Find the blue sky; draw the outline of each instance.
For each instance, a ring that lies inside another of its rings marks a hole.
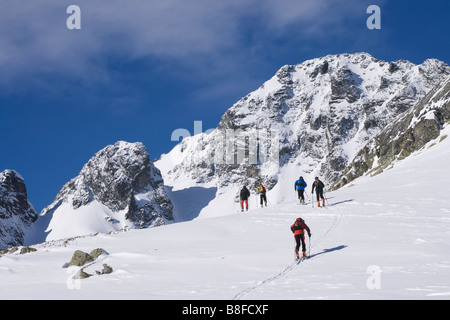
[[[153,159],[170,150],[176,144],[169,139],[175,129],[184,128],[193,133],[195,120],[203,121],[203,130],[216,127],[225,111],[243,96],[256,89],[283,65],[300,63],[306,60],[330,54],[365,51],[382,60],[390,61],[404,59],[418,64],[431,57],[450,63],[449,27],[448,16],[450,9],[450,1],[362,0],[221,0],[111,0],[107,1],[89,0],[0,0],[0,170],[15,169],[25,178],[30,200],[39,211],[51,203],[63,184],[78,174],[82,167],[97,151],[119,140],[144,142]],[[81,8],[81,30],[67,30],[67,7],[73,3]],[[381,9],[381,30],[369,30],[366,26],[368,5],[378,5]]]

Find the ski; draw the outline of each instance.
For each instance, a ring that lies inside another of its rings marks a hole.
[[[298,258],[295,258],[295,262],[298,264],[299,264],[303,261],[308,259],[310,257],[304,256],[302,256]]]

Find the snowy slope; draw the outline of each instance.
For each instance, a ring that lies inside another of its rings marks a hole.
[[[433,147],[429,146],[395,165],[392,169],[374,177],[362,177],[343,189],[327,194],[329,207],[325,209],[297,205],[292,191],[292,198],[280,199],[279,204],[263,209],[252,209],[248,213],[222,212],[220,217],[199,218],[192,221],[167,225],[155,228],[77,238],[67,242],[56,241],[34,246],[38,251],[22,255],[17,252],[4,254],[0,259],[1,299],[25,298],[38,299],[317,299],[450,299],[450,206],[448,180],[450,176],[450,139],[437,138]],[[104,248],[109,254],[101,256],[87,271],[93,272],[107,262],[114,270],[111,274],[96,276],[82,280],[71,280],[78,267],[63,268],[75,250],[89,251],[99,247]],[[301,215],[312,229],[311,258],[297,265],[293,263],[293,237],[288,227]],[[367,270],[381,270],[379,278],[374,277]],[[442,136],[450,134],[448,126],[442,130]],[[294,183],[286,175],[284,183]],[[378,288],[368,289],[368,282]]]

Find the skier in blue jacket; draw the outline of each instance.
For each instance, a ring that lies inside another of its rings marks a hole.
[[[305,188],[307,187],[307,183],[304,180],[302,176],[300,176],[299,180],[296,181],[294,185],[294,189],[298,192],[298,198],[300,201],[300,203],[305,204],[304,193]]]

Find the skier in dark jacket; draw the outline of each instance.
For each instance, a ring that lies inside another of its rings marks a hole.
[[[250,193],[246,186],[245,186],[241,189],[240,193],[240,197],[241,211],[244,211],[244,201],[245,203],[247,212],[248,210],[248,198],[250,197]]]
[[[295,251],[296,255],[296,258],[299,259],[299,252],[300,244],[302,247],[302,251],[303,257],[306,257],[306,247],[304,235],[306,230],[307,233],[309,238],[311,237],[311,233],[309,228],[306,224],[304,220],[301,218],[297,218],[295,222],[291,227],[291,231],[295,234],[294,235],[296,243]]]
[[[324,189],[324,184],[320,181],[318,177],[315,177],[315,180],[312,186],[312,194],[314,193],[314,189],[316,189],[316,193],[317,199],[318,207],[320,207],[320,199],[322,199],[322,204],[324,208],[325,206],[325,201],[323,193]]]
[[[301,201],[299,202],[305,204],[304,191],[307,186],[307,184],[304,180],[302,176],[300,176],[299,180],[296,181],[294,185],[294,189],[298,192],[298,199]]]

